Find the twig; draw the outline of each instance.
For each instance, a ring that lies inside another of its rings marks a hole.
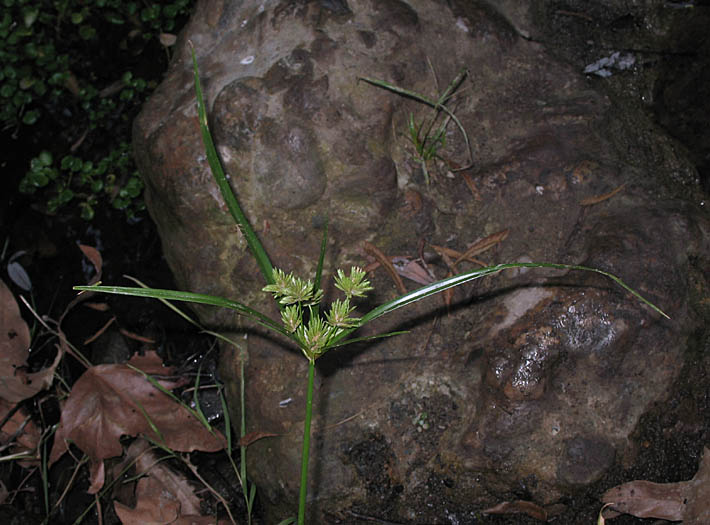
[[[24,297],[20,295],[20,299],[35,317],[42,325],[50,333],[58,338],[62,344],[60,345],[61,351],[65,350],[87,368],[90,368],[92,365],[88,359],[75,348],[71,345],[61,329],[56,330],[49,327],[44,318],[38,315],[36,311],[32,308]],[[57,323],[58,327],[61,324],[61,320]],[[65,314],[62,315],[63,318],[68,310],[65,310]]]
[[[110,325],[116,321],[116,317],[112,316],[97,332],[85,340],[83,344],[87,345],[91,343],[97,339],[107,330]]]
[[[491,248],[505,239],[508,235],[510,229],[507,229],[488,236],[475,243],[464,252],[464,254],[454,261],[454,265],[456,265],[463,260],[470,258]]]
[[[52,511],[56,510],[61,504],[63,500],[72,486],[75,479],[82,465],[88,461],[88,456],[84,455],[80,460],[76,462],[74,470],[62,493],[53,507]]]
[[[225,498],[204,479],[198,472],[196,467],[187,459],[182,455],[180,455],[181,458],[186,465],[192,472],[209,491],[218,499],[225,509],[227,513],[232,524],[236,525],[237,523],[232,514],[230,510],[229,505]]]
[[[379,263],[383,266],[395,283],[401,294],[406,294],[407,290],[401,279],[390,260],[375,246],[366,241],[363,244],[365,251],[377,259]]]
[[[620,186],[609,192],[601,195],[588,198],[580,201],[580,205],[585,206],[593,205],[604,201],[609,199],[624,189],[625,184],[620,185]]]
[[[441,246],[430,244],[431,248],[433,249],[443,258],[444,254],[450,257],[455,257],[457,259],[463,255],[462,253],[456,250],[449,248]],[[467,260],[483,267],[489,266],[486,262],[480,260],[473,257],[467,257],[466,260]]]

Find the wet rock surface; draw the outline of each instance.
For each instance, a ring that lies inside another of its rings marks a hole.
[[[480,517],[480,511],[505,499],[528,499],[543,505],[564,502],[601,482],[610,471],[630,465],[645,452],[639,441],[639,424],[672,397],[673,385],[688,374],[689,349],[704,344],[703,315],[707,315],[708,222],[695,165],[646,114],[564,60],[533,39],[548,30],[534,12],[504,1],[495,9],[485,2],[371,0],[277,2],[203,2],[181,39],[170,73],[135,123],[136,156],[147,179],[147,203],[160,232],[166,257],[183,289],[226,296],[278,315],[260,291],[260,277],[208,171],[197,123],[187,38],[195,44],[217,146],[240,201],[277,266],[305,275],[313,274],[324,220],[331,219],[326,270],[369,262],[361,244],[368,240],[387,254],[417,258],[421,249],[438,279],[446,276],[448,268],[430,244],[463,251],[477,239],[507,229],[508,237],[493,251],[479,255],[487,262],[552,261],[593,266],[616,274],[672,316],[665,320],[598,275],[552,271],[509,271],[456,290],[448,305],[439,296],[394,313],[362,334],[408,328],[404,336],[332,351],[318,361],[309,509],[314,523],[352,522],[358,515],[409,523],[463,523]],[[251,445],[249,466],[271,523],[293,514],[298,491],[306,364],[300,353],[248,327],[247,412],[249,429],[280,434]],[[428,163],[429,185],[405,137],[410,113],[418,123],[433,116],[431,108],[357,80],[363,76],[382,79],[435,98],[465,66],[470,72],[451,106],[468,133],[475,159],[473,170],[455,171],[469,159],[466,145],[455,126],[449,125],[440,160]],[[205,323],[236,334],[245,327],[227,311],[197,310]],[[361,310],[395,297],[396,289],[381,269],[371,277],[377,292]],[[220,370],[226,381],[237,381],[236,351],[224,347]],[[672,423],[689,426],[689,415]]]

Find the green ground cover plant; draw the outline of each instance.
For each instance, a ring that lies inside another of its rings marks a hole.
[[[75,211],[86,220],[93,219],[98,206],[108,206],[123,211],[129,220],[145,209],[141,198],[143,183],[130,154],[130,125],[145,98],[157,85],[159,78],[139,63],[157,53],[163,53],[162,61],[166,64],[175,29],[188,15],[194,0],[157,1],[87,0],[0,0],[0,127],[14,139],[30,132],[34,137],[32,160],[18,186],[21,192],[32,196],[38,208],[52,215],[63,209]]]
[[[89,291],[154,298],[166,301],[183,301],[227,308],[282,336],[287,342],[299,348],[308,362],[300,487],[297,517],[284,520],[282,524],[296,522],[300,525],[306,523],[306,504],[312,409],[316,360],[331,350],[351,343],[396,335],[402,332],[387,333],[365,338],[353,337],[357,329],[395,310],[462,284],[508,269],[519,268],[548,268],[594,272],[605,276],[661,315],[667,315],[611,273],[583,266],[549,263],[525,263],[517,262],[486,267],[457,275],[422,287],[379,306],[359,317],[355,315],[357,298],[365,296],[372,289],[364,271],[356,266],[347,271],[338,268],[334,276],[335,286],[345,295],[327,305],[322,305],[323,292],[321,286],[323,266],[326,248],[327,226],[324,232],[315,277],[309,279],[275,268],[245,216],[226,178],[209,130],[206,109],[202,93],[194,49],[192,55],[199,120],[203,141],[212,173],[232,216],[244,235],[265,281],[264,292],[272,294],[280,309],[280,319],[276,320],[235,300],[197,293],[147,288],[109,286],[75,286],[76,290]],[[444,110],[440,102],[434,102],[434,108]]]
[[[420,164],[426,183],[430,183],[430,176],[428,166],[431,161],[437,159],[447,162],[440,153],[446,145],[446,130],[450,120],[455,123],[464,140],[469,159],[465,167],[449,168],[453,171],[463,171],[471,168],[473,164],[470,143],[467,132],[452,110],[447,106],[468,75],[467,69],[462,69],[456,77],[452,80],[444,91],[434,99],[414,91],[397,86],[382,80],[362,76],[360,80],[394,93],[400,96],[414,100],[435,110],[433,116],[420,122],[415,121],[414,114],[410,112],[407,124],[408,126],[406,138],[410,142],[414,149],[413,159]]]

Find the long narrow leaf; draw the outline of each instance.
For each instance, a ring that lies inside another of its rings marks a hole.
[[[436,282],[409,293],[376,307],[361,318],[361,326],[371,321],[400,308],[449,289],[503,270],[517,268],[549,268],[565,270],[580,270],[594,272],[605,276],[612,280],[645,304],[664,317],[669,318],[663,311],[642,296],[613,274],[594,268],[582,266],[551,263],[529,263],[519,262],[517,263],[510,263],[481,268]],[[331,342],[337,344],[355,330],[354,328],[345,331]]]
[[[327,247],[328,225],[328,220],[326,219],[325,225],[320,248],[320,252],[319,257],[314,283],[314,290],[318,291],[317,290],[321,288],[322,272],[324,264],[324,260]]]
[[[391,91],[401,96],[411,98],[421,103],[428,105],[434,109],[444,111],[455,123],[461,132],[464,138],[470,161],[468,165],[464,167],[451,170],[452,171],[463,171],[469,169],[473,164],[473,158],[470,145],[470,141],[464,127],[459,120],[453,113],[442,101],[446,100],[451,96],[452,92],[463,80],[467,74],[467,70],[462,70],[459,74],[449,86],[442,97],[436,101],[429,98],[416,92],[399,87],[384,81],[367,77],[360,77],[359,79],[378,87]]]
[[[75,290],[134,296],[196,303],[228,308],[236,311],[241,315],[250,318],[265,327],[275,331],[294,341],[294,337],[275,322],[267,316],[236,301],[220,297],[190,292],[159,289],[110,286],[75,286]]]
[[[384,81],[367,77],[359,77],[359,79],[378,87],[388,90],[405,97],[411,98],[419,102],[427,105],[438,110],[441,105],[438,102],[416,92],[399,87]]]
[[[326,219],[320,250],[319,258],[317,266],[313,289],[314,293],[321,289],[322,274],[327,246],[328,225],[328,221]],[[313,308],[314,313],[317,317],[319,310],[319,305],[315,305]]]
[[[200,82],[196,58],[194,48],[191,49],[194,73],[194,80],[198,106],[199,122],[207,157],[212,173],[231,214],[243,234],[252,253],[267,284],[273,284],[274,280],[272,275],[273,269],[271,262],[267,254],[242,210],[233,192],[225,175],[212,138],[208,125],[206,109]]]
[[[468,74],[468,70],[466,68],[462,68],[458,75],[455,77],[440,97],[438,101],[439,105],[443,105],[453,94],[458,88]]]
[[[348,339],[339,343],[330,345],[328,347],[329,350],[333,348],[341,347],[355,343],[391,337],[408,333],[408,331],[396,331],[370,336],[366,336],[352,339]]]

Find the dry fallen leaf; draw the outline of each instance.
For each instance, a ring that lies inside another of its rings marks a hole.
[[[28,373],[26,370],[30,347],[30,334],[27,325],[21,317],[18,305],[8,287],[0,279],[0,397],[10,402],[15,403],[31,397],[52,384],[54,371],[61,359],[61,351],[58,352],[54,362],[51,366],[35,373]]]
[[[102,270],[102,257],[100,253],[96,248],[86,245],[79,244],[79,247],[82,252],[92,264],[95,268],[96,274],[91,280],[89,284],[95,284],[101,280]]]
[[[484,514],[524,514],[541,521],[547,521],[548,517],[547,511],[542,507],[530,501],[517,500],[511,502],[505,501],[493,507],[488,508],[483,511]]]
[[[109,364],[90,367],[76,382],[63,408],[50,457],[50,464],[54,463],[67,449],[69,440],[88,455],[91,461],[91,482],[90,493],[96,493],[103,485],[104,472],[103,460],[123,454],[120,439],[122,435],[135,436],[141,434],[162,443],[172,450],[186,452],[197,450],[213,452],[225,447],[225,439],[220,433],[212,434],[183,406],[151,384],[142,374],[131,368],[128,364],[150,375],[169,375],[172,370],[163,366],[159,356],[154,352],[147,352],[145,356],[135,356],[126,364]],[[162,379],[158,381],[163,388],[170,390],[180,385],[183,381]],[[151,424],[158,429],[160,436],[152,429]]]
[[[175,34],[167,33],[160,33],[159,38],[160,44],[166,47],[170,47],[174,45],[175,44],[177,40],[177,36]]]
[[[604,518],[610,519],[621,514],[630,514],[640,518],[655,518],[673,521],[682,521],[684,525],[707,525],[710,521],[710,450],[705,448],[699,468],[693,479],[683,482],[661,484],[642,480],[633,481],[614,487],[603,494],[602,501],[610,506],[604,511]]]
[[[261,439],[269,437],[274,437],[280,434],[265,432],[255,431],[246,434],[238,440],[237,445],[240,446],[248,446],[253,443]]]
[[[434,282],[435,278],[430,275],[423,266],[416,261],[407,257],[395,256],[391,258],[392,264],[399,275],[423,285],[427,285]]]
[[[178,517],[180,506],[170,491],[165,489],[161,482],[152,477],[146,477],[139,480],[136,489],[137,505],[133,509],[117,501],[114,501],[114,508],[119,518],[124,525],[139,525],[150,524],[163,525],[173,523]]]
[[[161,462],[148,443],[142,439],[138,439],[126,450],[126,460],[136,459],[135,468],[137,474],[146,476],[138,481],[135,492],[136,502],[135,509],[114,500],[114,509],[124,525],[165,524],[215,524],[217,520],[208,516],[202,516],[200,512],[200,502],[192,486],[184,476],[174,471],[165,463]]]

